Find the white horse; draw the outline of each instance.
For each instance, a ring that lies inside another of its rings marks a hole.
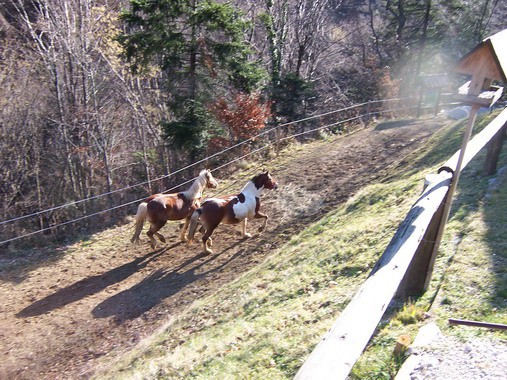
[[[200,219],[204,233],[202,238],[204,251],[208,253],[212,253],[211,247],[212,243],[211,235],[216,228],[220,223],[229,224],[236,224],[241,223],[243,237],[251,237],[252,234],[246,233],[247,219],[264,219],[263,225],[259,228],[259,232],[263,231],[267,224],[268,216],[260,212],[260,196],[264,189],[275,189],[279,186],[272,178],[267,171],[252,178],[244,187],[239,194],[207,199],[203,202],[202,206],[193,213],[190,220],[190,225],[188,229],[188,241],[192,242]]]

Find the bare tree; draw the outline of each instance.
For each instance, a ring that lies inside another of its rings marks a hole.
[[[3,35],[0,64],[0,80],[2,84],[0,103],[2,143],[2,155],[10,164],[3,166],[1,205],[5,219],[12,215],[28,213],[79,199],[84,199],[139,181],[139,175],[130,176],[138,162],[144,166],[144,177],[149,180],[160,173],[167,173],[167,155],[158,128],[154,127],[164,111],[157,86],[157,72],[150,78],[133,78],[118,57],[120,50],[113,37],[119,32],[116,14],[111,11],[111,6],[120,7],[121,1],[70,0],[65,2],[54,0],[14,0],[8,7],[0,9],[2,30],[10,29],[9,36]],[[73,215],[77,210],[70,208],[39,217],[39,226]],[[96,210],[112,204],[110,199],[108,204],[98,201],[80,203],[81,212]],[[140,161],[137,152],[142,152]],[[153,156],[150,151],[161,157]]]

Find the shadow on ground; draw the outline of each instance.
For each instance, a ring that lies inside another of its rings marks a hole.
[[[420,120],[416,119],[409,119],[405,120],[398,120],[379,123],[375,128],[376,131],[381,131],[390,129],[397,128],[405,127],[413,125],[418,122],[422,122]]]
[[[58,291],[42,299],[35,302],[16,314],[17,317],[31,317],[44,314],[72,303],[99,292],[111,285],[121,282],[149,264],[153,260],[168,250],[178,245],[178,244],[149,253],[130,262],[113,269],[103,274],[89,277],[79,281],[71,285],[58,290]]]

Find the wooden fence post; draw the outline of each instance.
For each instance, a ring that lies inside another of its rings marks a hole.
[[[440,88],[438,88],[437,91],[437,98],[436,102],[435,107],[434,117],[436,117],[438,114],[440,106],[441,98],[442,89]]]
[[[480,107],[479,105],[473,104],[471,108],[470,115],[464,133],[461,148],[459,152],[458,160],[454,171],[450,188],[447,194],[442,213],[442,216],[435,239],[432,252],[430,256],[429,261],[424,288],[425,290],[429,286],[429,282],[432,276],[434,265],[442,237],[450,214],[450,210],[452,203],[452,199],[458,183],[465,155],[467,145],[469,141],[478,111]]]
[[[278,126],[275,130],[275,147],[276,157],[278,157],[280,153],[281,147],[281,132],[279,127]]]
[[[424,90],[422,86],[421,86],[419,94],[418,105],[416,115],[417,119],[418,118],[420,117],[422,104],[424,95]]]
[[[366,126],[368,126],[370,121],[371,115],[371,101],[369,100],[367,104],[367,111],[366,122]]]
[[[507,129],[507,121],[504,125],[495,136],[488,145],[488,150],[486,160],[484,165],[484,169],[485,175],[491,175],[495,173],[497,166],[498,161]]]
[[[404,299],[408,297],[422,294],[426,290],[426,286],[429,281],[428,276],[431,277],[430,268],[433,264],[432,254],[435,246],[444,210],[445,198],[433,216],[423,237],[405,274],[396,293],[396,297]],[[425,185],[433,186],[429,175],[425,181]],[[432,175],[436,181],[441,181],[441,177]]]

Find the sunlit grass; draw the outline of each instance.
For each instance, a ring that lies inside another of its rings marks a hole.
[[[441,160],[433,159],[434,154],[447,158],[449,139],[459,144],[460,130],[455,127],[443,130],[417,152],[406,158],[404,165],[393,169],[391,176],[382,183],[365,187],[347,202],[291,238],[262,263],[213,295],[197,301],[184,313],[173,321],[144,348],[128,355],[104,372],[97,374],[98,378],[119,378],[272,379],[288,379],[293,377],[308,355],[350,300],[366,278],[420,192],[425,173],[435,173]],[[506,316],[505,296],[505,235],[492,228],[497,222],[497,228],[505,228],[507,197],[503,188],[492,194],[488,202],[481,204],[480,198],[486,193],[487,180],[477,181],[474,176],[463,175],[460,189],[473,189],[456,207],[446,233],[430,290],[421,298],[393,304],[362,359],[354,368],[352,376],[361,379],[388,379],[396,373],[402,359],[392,354],[396,341],[403,333],[413,337],[430,312],[444,329],[447,316],[474,317],[502,322]],[[431,309],[431,303],[438,289],[438,293]],[[440,144],[446,155],[436,148]]]
[[[394,304],[386,314],[385,320],[360,360],[353,369],[352,377],[359,379],[390,379],[397,371],[400,363],[395,361],[393,351],[396,340],[401,335],[408,334],[414,338],[420,326],[429,320],[437,323],[444,333],[465,337],[475,335],[501,336],[502,333],[484,329],[448,325],[448,318],[468,319],[507,324],[507,300],[506,296],[507,282],[507,176],[503,175],[503,180],[498,187],[491,191],[490,179],[481,173],[486,153],[482,152],[469,165],[462,174],[458,187],[458,193],[451,210],[451,217],[445,231],[429,289],[424,295],[404,305]],[[447,151],[450,139],[456,142],[462,135],[456,130],[446,130],[442,135],[446,141],[441,147]],[[507,166],[507,153],[504,148],[498,167]],[[407,318],[407,312],[412,307],[418,318]],[[430,154],[424,154],[428,162],[434,162],[433,156],[437,151]],[[480,130],[487,122],[488,118],[483,120],[475,129]],[[413,323],[403,323],[404,319]],[[386,345],[386,336],[390,339]]]

